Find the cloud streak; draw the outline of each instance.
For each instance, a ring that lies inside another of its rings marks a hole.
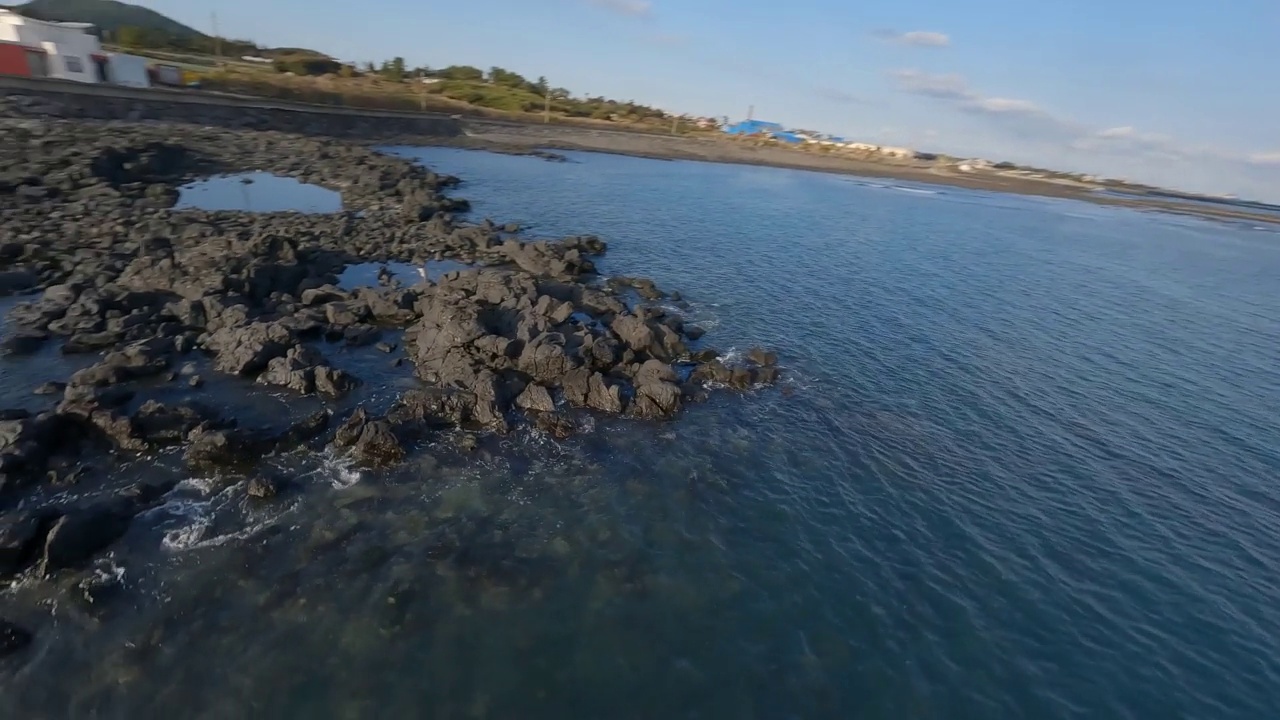
[[[874,33],[876,37],[886,42],[901,45],[916,47],[933,48],[948,47],[952,41],[948,35],[940,32],[928,31],[917,31],[901,32],[893,30],[881,30]]]
[[[1164,168],[1163,173],[1175,173],[1179,178],[1189,171],[1196,176],[1203,172],[1211,172],[1233,183],[1251,171],[1274,172],[1280,165],[1280,151],[1245,153],[1204,145],[1187,144],[1169,135],[1142,131],[1130,125],[1101,128],[1092,127],[1051,111],[1030,100],[986,95],[973,88],[964,77],[956,74],[934,74],[912,69],[901,69],[890,72],[890,77],[900,92],[930,99],[972,116],[981,117],[1005,132],[1059,153],[1084,152],[1125,162],[1128,167],[1137,162],[1139,167]],[[1270,187],[1270,180],[1259,187]]]
[[[654,12],[653,3],[649,0],[586,0],[588,4],[603,9],[619,14],[632,17],[643,18],[652,17]]]

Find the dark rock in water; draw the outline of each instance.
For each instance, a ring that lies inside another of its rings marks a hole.
[[[193,375],[188,378],[187,385],[192,388],[197,388],[201,387],[205,383],[200,375]]]
[[[656,382],[675,383],[677,376],[671,365],[652,359],[645,362],[636,373],[635,382],[637,386],[641,386]]]
[[[561,383],[565,397],[572,406],[584,407],[616,414],[624,411],[624,403],[618,385],[610,385],[600,373],[589,371],[583,367],[566,374]]]
[[[343,332],[343,340],[346,345],[353,347],[363,347],[374,343],[380,338],[381,332],[378,328],[365,324],[356,324],[345,328]]]
[[[753,348],[747,354],[747,359],[751,362],[763,367],[773,367],[777,365],[778,359],[776,353],[759,348]]]
[[[309,348],[300,346],[292,348],[283,356],[270,360],[265,371],[257,379],[258,383],[286,387],[303,394],[310,394],[316,390],[316,366],[324,360],[317,352]]]
[[[285,327],[274,323],[255,323],[242,327],[229,327],[213,333],[204,345],[218,355],[214,367],[224,372],[241,375],[253,375],[266,369],[271,360],[284,356],[297,342]]]
[[[11,656],[27,648],[34,640],[32,633],[15,624],[0,618],[0,659]]]
[[[371,317],[372,312],[368,304],[361,301],[344,301],[342,302],[331,302],[326,305],[326,317],[330,324],[343,328],[360,323]]]
[[[85,332],[75,334],[65,342],[61,350],[65,354],[73,354],[92,353],[119,344],[123,339],[123,333],[111,331]]]
[[[567,439],[575,433],[577,428],[573,420],[563,413],[553,412],[544,412],[537,415],[534,419],[535,427],[553,437],[557,439]]]
[[[227,427],[227,423],[218,421],[216,414],[211,410],[195,405],[166,406],[155,401],[148,401],[131,417],[137,434],[149,444],[171,444],[183,442],[196,428],[208,428]]]
[[[28,420],[31,416],[31,411],[24,409],[0,409],[0,422],[23,420]]]
[[[362,460],[372,464],[386,464],[398,462],[404,458],[405,451],[390,422],[384,419],[370,419],[362,406],[337,430],[333,444],[340,449],[348,449]]]
[[[629,287],[633,289],[643,298],[649,300],[655,300],[663,298],[664,294],[660,291],[652,280],[644,278],[635,278],[623,276],[618,276],[609,279],[608,284],[615,287]]]
[[[684,328],[684,333],[689,340],[696,341],[705,336],[706,331],[699,326],[693,325],[686,325]]]
[[[46,539],[42,567],[45,574],[61,569],[78,567],[122,537],[131,525],[132,517],[121,502],[109,502],[81,510],[74,510],[58,519],[50,530]]]
[[[216,430],[196,429],[188,438],[189,442],[185,454],[185,460],[188,465],[209,467],[251,465],[275,447],[275,439],[253,432],[238,430]]]
[[[248,481],[246,491],[249,496],[260,499],[270,499],[279,495],[284,485],[284,481],[280,478],[272,476],[255,476]]]
[[[345,371],[325,366],[320,366],[315,369],[315,385],[317,392],[332,397],[339,397],[349,392],[359,386],[359,380]]]
[[[665,419],[673,417],[679,411],[682,394],[678,386],[672,383],[655,381],[637,387],[631,411],[635,416],[647,419]]]
[[[720,356],[719,351],[709,348],[690,353],[689,359],[695,363],[708,363],[717,360]]]
[[[36,560],[37,554],[52,521],[56,517],[44,513],[29,511],[14,511],[0,516],[0,579],[22,571]]]
[[[546,413],[555,411],[555,405],[548,390],[543,386],[531,383],[515,401],[517,407],[527,410]]]
[[[779,375],[779,371],[776,367],[770,366],[759,368],[753,372],[753,377],[754,384],[760,384],[771,385],[777,382]]]
[[[301,303],[306,306],[311,306],[324,305],[333,302],[337,302],[344,301],[350,298],[350,294],[332,285],[326,285],[321,287],[304,290],[301,295]]]
[[[276,444],[279,450],[287,450],[307,442],[319,436],[328,429],[332,416],[328,410],[321,410],[294,424],[278,438]]]
[[[475,434],[469,433],[464,433],[458,440],[457,444],[459,448],[467,452],[475,452],[479,447],[479,439]]]
[[[122,501],[122,509],[128,508],[133,514],[140,512],[151,507],[176,487],[178,481],[172,480],[155,482],[140,482],[132,485],[117,494],[116,498]]]
[[[33,392],[37,395],[54,395],[63,393],[66,388],[66,384],[61,382],[51,381],[38,386]]]
[[[49,334],[36,330],[20,330],[4,338],[0,343],[0,355],[23,356],[32,354],[40,350],[48,339]]]

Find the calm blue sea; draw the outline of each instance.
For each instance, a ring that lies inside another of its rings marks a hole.
[[[424,459],[389,473],[358,472],[326,457],[289,459],[311,488],[270,518],[188,480],[191,503],[132,531],[131,606],[98,631],[64,627],[30,668],[0,686],[12,709],[116,717],[161,712],[207,717],[1086,719],[1275,718],[1280,709],[1280,234],[1251,227],[1061,201],[773,169],[572,154],[570,163],[445,149],[399,149],[440,171],[461,176],[477,216],[524,223],[534,235],[599,234],[611,244],[601,272],[645,276],[685,296],[709,343],[726,351],[778,347],[787,378],[781,387],[713,398],[668,425],[597,419],[594,431],[562,444],[525,433],[463,465]],[[469,547],[466,564],[435,562],[441,543]]]

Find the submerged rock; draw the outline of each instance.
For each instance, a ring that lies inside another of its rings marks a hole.
[[[57,520],[49,531],[45,544],[41,567],[45,575],[60,569],[80,566],[124,535],[132,521],[132,515],[122,503],[109,502],[83,509],[71,511]]]
[[[19,573],[35,561],[39,547],[48,531],[52,518],[43,513],[31,511],[14,511],[0,516],[0,578]]]
[[[255,476],[248,481],[246,492],[250,497],[261,499],[270,499],[275,497],[280,494],[285,484],[283,479],[273,476]]]
[[[31,632],[7,620],[0,618],[0,659],[14,655],[28,647],[32,643],[34,638]]]

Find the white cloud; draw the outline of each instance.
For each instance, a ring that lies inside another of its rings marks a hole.
[[[964,77],[953,74],[932,74],[912,69],[895,70],[889,74],[900,91],[940,102],[960,112],[983,117],[1004,136],[1031,143],[1043,153],[1075,165],[1136,169],[1157,181],[1204,186],[1211,182],[1236,191],[1274,193],[1280,192],[1280,177],[1272,176],[1280,166],[1280,151],[1244,153],[1206,145],[1187,144],[1169,135],[1146,132],[1129,125],[1095,128],[1054,113],[1031,100],[988,96],[972,88]]]
[[[1039,114],[1045,112],[1031,101],[1005,98],[974,98],[971,102],[971,107],[976,110],[996,114]]]
[[[620,14],[635,17],[650,17],[653,13],[653,3],[649,0],[586,0],[590,4]]]
[[[1096,133],[1096,137],[1104,139],[1114,139],[1132,137],[1135,133],[1135,129],[1131,126],[1120,126],[1101,130]]]
[[[876,37],[887,42],[903,45],[918,47],[946,47],[950,45],[950,37],[946,34],[940,32],[926,31],[920,31],[900,32],[892,30],[882,30],[875,33]]]
[[[901,89],[909,93],[942,99],[960,100],[969,98],[972,94],[968,87],[966,80],[961,76],[955,74],[937,75],[910,69],[894,70],[891,74]]]

